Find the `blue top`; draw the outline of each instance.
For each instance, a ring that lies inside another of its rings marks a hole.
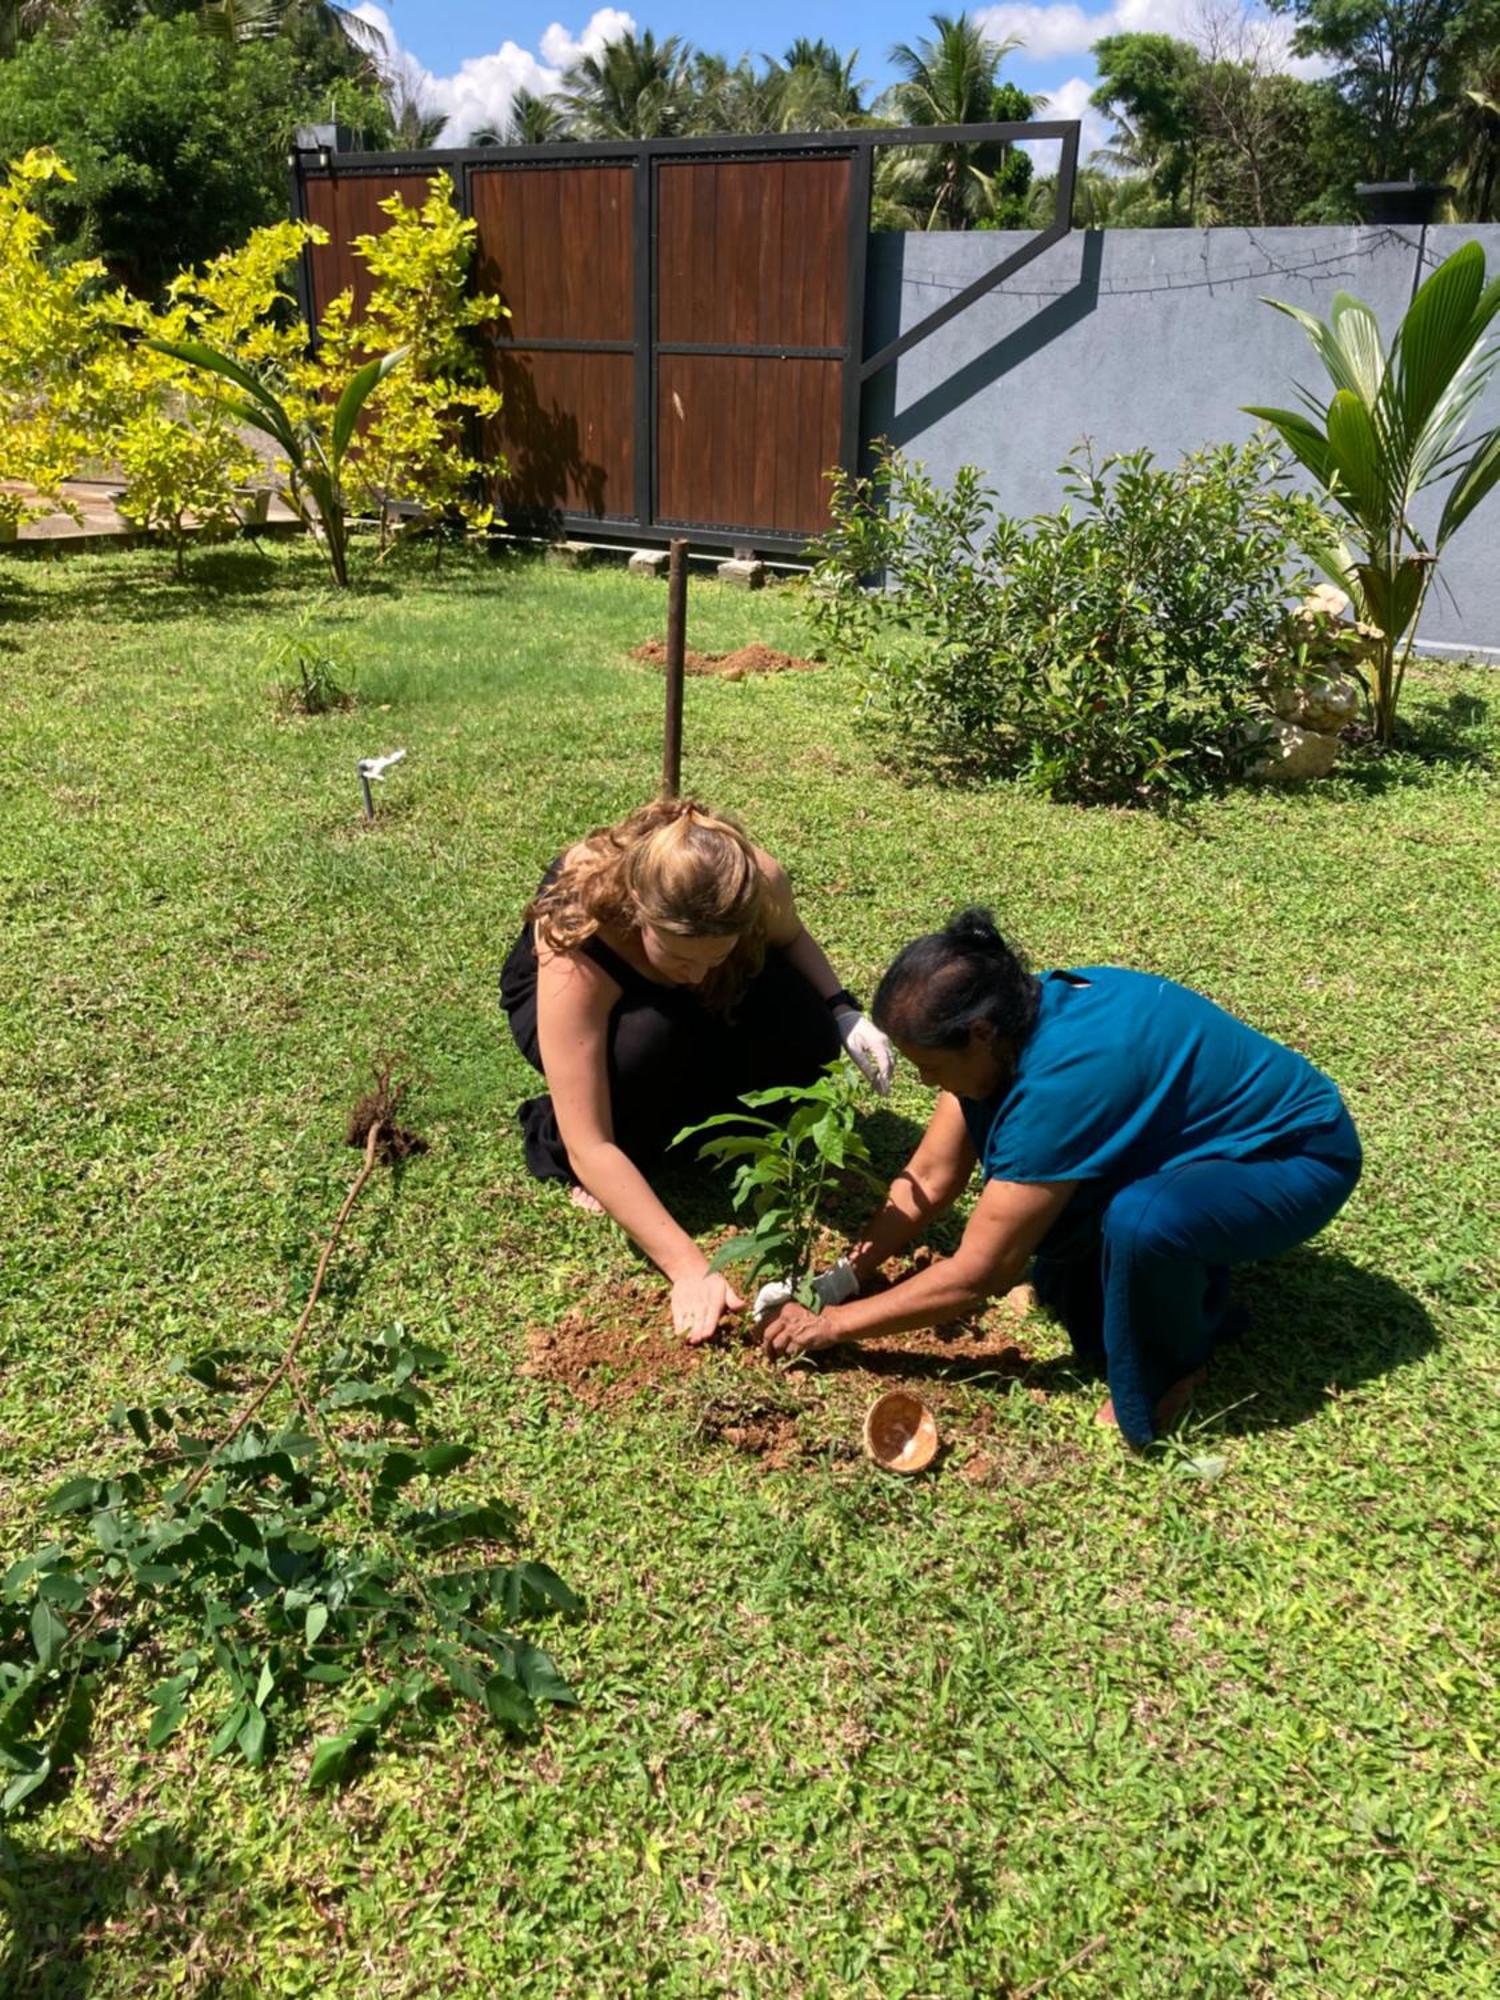
[[[1123,1184],[1191,1160],[1245,1158],[1329,1126],[1343,1109],[1335,1084],[1298,1053],[1247,1026],[1192,989],[1153,975],[1106,966],[1042,975],[1039,1014],[1009,1087],[987,1100],[960,1099],[985,1180],[1032,1182],[1075,1180]]]

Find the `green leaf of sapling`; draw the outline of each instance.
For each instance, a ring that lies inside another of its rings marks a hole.
[[[30,1629],[33,1644],[41,1667],[50,1670],[56,1663],[66,1645],[69,1634],[67,1625],[50,1604],[39,1598],[33,1610]]]

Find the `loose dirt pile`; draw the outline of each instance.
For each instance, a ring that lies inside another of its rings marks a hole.
[[[648,1391],[697,1373],[712,1345],[692,1346],[674,1333],[666,1317],[664,1289],[660,1282],[634,1281],[620,1286],[605,1304],[572,1308],[555,1326],[530,1328],[520,1374],[563,1386],[590,1409],[613,1410]]]
[[[398,1123],[396,1116],[407,1090],[406,1082],[393,1079],[391,1066],[376,1067],[373,1088],[359,1099],[350,1111],[346,1131],[346,1145],[363,1149],[372,1129],[379,1125],[382,1129],[376,1156],[385,1164],[392,1164],[427,1151],[427,1142],[421,1136]]]
[[[699,1435],[755,1456],[768,1466],[782,1466],[812,1450],[853,1456],[863,1410],[882,1388],[907,1386],[930,1404],[946,1437],[952,1435],[944,1416],[966,1408],[965,1431],[975,1430],[969,1387],[988,1386],[998,1390],[1026,1373],[1032,1360],[1017,1338],[1021,1317],[1015,1307],[998,1300],[972,1321],[828,1349],[788,1369],[765,1357],[757,1334],[744,1325],[724,1326],[712,1342],[691,1347],[670,1329],[660,1281],[640,1279],[616,1288],[606,1300],[575,1307],[553,1326],[531,1328],[520,1373],[554,1386],[591,1410],[617,1411],[647,1394],[694,1413]]]
[[[752,643],[729,653],[709,655],[688,649],[685,655],[685,671],[690,675],[709,675],[737,681],[749,675],[814,670],[819,663],[780,652],[758,643]],[[665,667],[666,647],[661,640],[651,640],[632,649],[630,658],[659,667]]]

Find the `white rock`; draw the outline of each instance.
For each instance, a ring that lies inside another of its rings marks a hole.
[[[1318,675],[1309,677],[1299,691],[1298,706],[1290,715],[1278,706],[1278,713],[1306,730],[1335,735],[1358,715],[1361,704],[1360,690],[1354,680],[1338,675]]]
[[[1340,744],[1337,735],[1319,733],[1279,719],[1267,718],[1263,741],[1267,755],[1254,767],[1254,775],[1279,783],[1298,782],[1327,775],[1337,756]]]
[[[1341,621],[1346,616],[1351,606],[1349,595],[1330,583],[1324,583],[1315,587],[1301,602],[1299,610]]]

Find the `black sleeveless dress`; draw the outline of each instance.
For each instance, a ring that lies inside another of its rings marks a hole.
[[[606,1055],[614,1140],[643,1171],[659,1166],[678,1130],[734,1106],[744,1091],[808,1083],[839,1052],[840,1040],[832,1013],[809,983],[776,947],[767,951],[764,968],[746,984],[729,1020],[706,1007],[697,988],[652,981],[595,936],[580,947],[621,989],[608,1021]],[[531,925],[525,924],[507,958],[500,977],[500,999],[519,1050],[532,1067],[542,1072],[537,1021],[537,959]],[[548,1093],[525,1099],[518,1108],[528,1168],[537,1179],[576,1182]],[[552,863],[537,890],[550,885],[560,863]]]

